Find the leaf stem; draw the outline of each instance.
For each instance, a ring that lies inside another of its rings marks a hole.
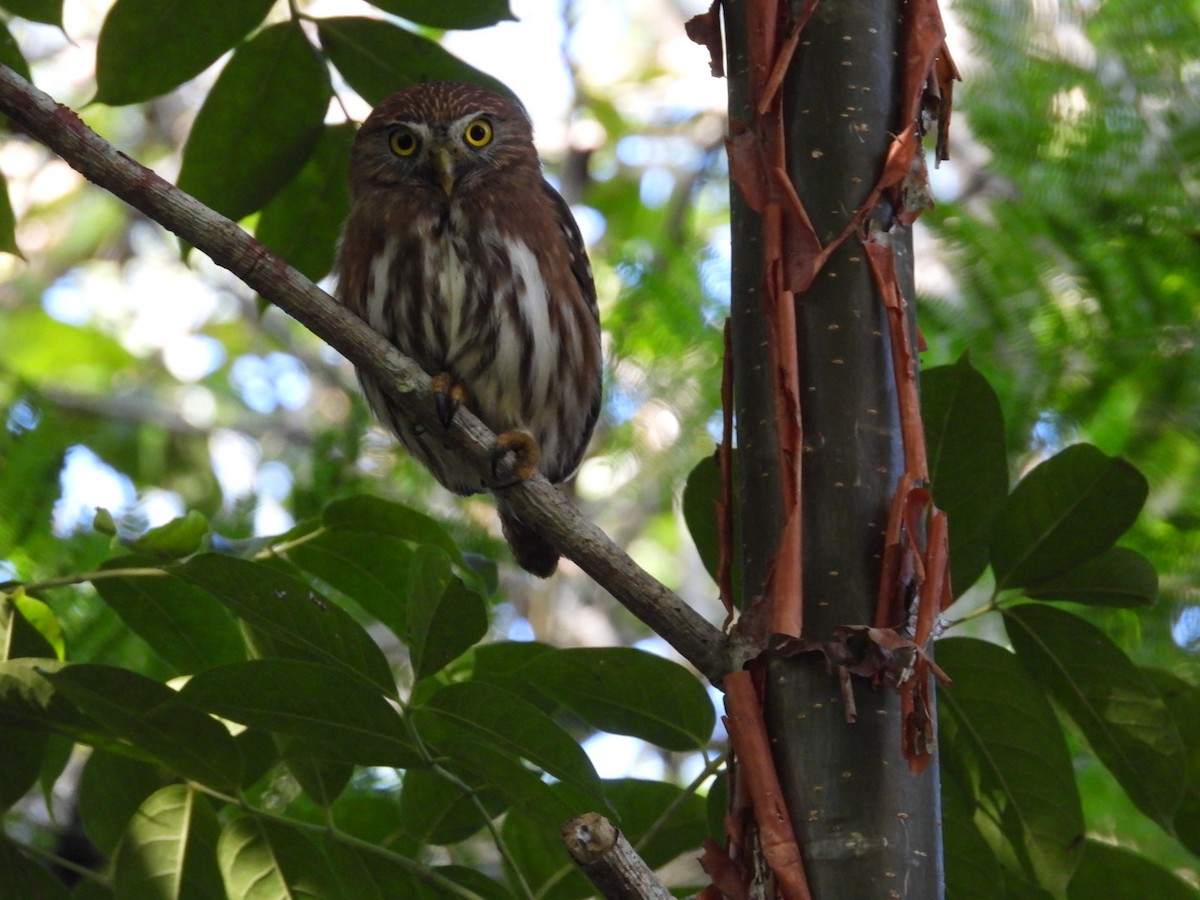
[[[727,753],[722,753],[715,756],[703,769],[664,810],[639,839],[633,848],[640,853],[654,836],[671,818],[688,798],[695,794],[704,781],[716,773],[726,763]]]
[[[22,585],[27,593],[44,590],[115,578],[163,577],[170,574],[164,570],[159,568],[136,567],[134,568],[116,568],[68,575],[39,582],[29,583]]]
[[[42,861],[69,871],[111,889],[112,885],[111,878],[97,871],[32,844],[27,844],[8,837],[8,838],[19,851]]]

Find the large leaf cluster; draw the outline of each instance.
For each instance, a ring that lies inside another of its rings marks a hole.
[[[933,500],[949,514],[954,595],[963,596],[990,570],[992,587],[983,609],[1001,617],[989,640],[963,635],[964,603],[949,609],[950,633],[935,644],[938,663],[954,681],[938,695],[948,897],[1093,897],[1090,886],[1137,872],[1172,897],[1195,896],[1190,888],[1148,857],[1110,849],[1089,839],[1071,742],[1078,733],[1134,806],[1191,853],[1200,853],[1197,710],[1200,706],[1200,688],[1157,669],[1139,668],[1113,639],[1085,615],[1088,610],[1147,608],[1158,598],[1158,579],[1152,564],[1136,550],[1114,545],[1131,528],[1147,497],[1147,481],[1135,467],[1088,444],[1074,444],[1030,469],[1011,491],[1000,400],[967,358],[925,371],[921,377]],[[684,493],[683,511],[702,557],[715,579],[718,543],[712,522],[719,481],[711,458],[694,469]]]
[[[1194,717],[1183,713],[1185,704],[1200,702],[1200,688],[1136,665],[1113,639],[1084,615],[1088,609],[1148,607],[1158,598],[1158,579],[1152,564],[1137,551],[1114,545],[1132,526],[1147,496],[1147,482],[1136,468],[1087,444],[1072,445],[1029,470],[1010,492],[999,402],[984,378],[965,360],[924,372],[923,394],[934,500],[950,513],[955,596],[963,595],[990,566],[993,582],[988,608],[999,609],[1010,649],[973,637],[950,636],[936,644],[938,660],[955,682],[938,694],[945,810],[946,871],[951,896],[1007,897],[1048,896],[1089,897],[1090,886],[1110,879],[1119,885],[1134,870],[1164,885],[1165,896],[1193,896],[1191,889],[1147,858],[1130,853],[1115,854],[1088,838],[1071,742],[1078,733],[1135,807],[1194,854],[1200,852],[1200,836],[1193,809],[1200,785],[1190,778],[1200,754]]]
[[[6,734],[0,800],[10,806],[37,784],[53,784],[73,742],[93,747],[84,770],[79,803],[84,829],[111,859],[107,879],[114,896],[258,896],[263,889],[331,897],[511,896],[531,885],[557,897],[585,897],[590,889],[572,869],[556,837],[559,825],[572,816],[595,809],[614,817],[656,866],[699,844],[708,832],[703,801],[671,785],[600,779],[578,740],[595,729],[636,736],[673,751],[705,748],[715,723],[711,702],[695,677],[677,664],[631,648],[559,650],[537,643],[480,643],[487,635],[495,569],[463,553],[433,518],[369,496],[330,503],[321,518],[243,548],[249,555],[212,552],[221,542],[196,513],[131,539],[114,539],[115,553],[96,570],[68,581],[91,581],[100,600],[155,652],[163,677],[75,657],[54,610],[70,607],[56,590],[9,588],[0,606],[0,721]],[[467,868],[429,863],[429,846],[460,844],[489,829],[510,865],[498,881]],[[6,842],[7,876],[40,885],[40,869]]]
[[[177,88],[229,54],[191,127],[177,183],[210,207],[237,220],[261,210],[257,236],[308,276],[319,279],[329,271],[338,230],[349,208],[345,180],[352,130],[342,125],[325,125],[326,112],[335,96],[331,70],[372,105],[407,85],[430,80],[470,80],[503,91],[502,84],[453,56],[417,27],[444,29],[478,28],[513,18],[507,0],[479,0],[450,4],[425,0],[378,0],[378,10],[408,19],[410,28],[377,17],[295,17],[280,21],[267,20],[276,0],[118,0],[107,13],[97,44],[95,102],[112,105],[144,102]],[[61,1],[26,0],[2,4],[10,13],[61,26]],[[0,191],[0,249],[15,251],[12,214],[6,193]],[[6,28],[0,25],[0,60],[28,74],[28,68]]]

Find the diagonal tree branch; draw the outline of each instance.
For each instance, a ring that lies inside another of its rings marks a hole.
[[[73,110],[59,104],[0,63],[0,109],[32,137],[44,144],[89,180],[133,206],[204,253],[335,348],[357,366],[369,370],[408,414],[428,427],[441,429],[430,393],[428,375],[364,323],[233,222],[210,209],[115,148],[85,125]],[[534,479],[497,492],[497,499],[543,533],[561,553],[575,562],[637,617],[652,628],[718,687],[733,666],[726,636],[633,561],[540,474]],[[448,441],[477,467],[482,483],[494,482],[492,453],[496,438],[473,414],[460,410],[447,434]],[[512,459],[506,459],[497,467],[501,483],[512,481]]]

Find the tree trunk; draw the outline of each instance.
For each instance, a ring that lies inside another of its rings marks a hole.
[[[836,627],[871,625],[875,617],[889,507],[906,464],[887,313],[857,232],[821,261],[812,282],[796,295],[794,333],[776,335],[777,348],[795,341],[802,434],[800,548],[804,630],[793,648],[834,641]],[[943,896],[937,758],[919,775],[912,775],[901,747],[901,703],[896,690],[848,675],[858,716],[851,725],[838,672],[816,651],[759,660],[763,714],[780,783],[813,898],[820,900]],[[782,118],[787,172],[822,248],[834,244],[872,195],[893,138],[903,130],[901,0],[827,0],[818,4],[804,27],[781,88]],[[775,566],[787,519],[786,448],[781,451],[777,418],[780,361],[764,352],[781,320],[770,321],[762,219],[736,186],[732,191],[733,273],[732,320],[737,457],[734,487],[739,511],[744,603],[769,595],[782,578]],[[761,114],[752,105],[753,6],[771,6],[757,0],[725,0],[725,16],[732,132]],[[862,225],[882,231],[890,242],[903,292],[912,310],[911,237],[886,200],[878,199]],[[790,17],[778,25],[781,36],[794,26]],[[794,3],[792,17],[812,4]]]

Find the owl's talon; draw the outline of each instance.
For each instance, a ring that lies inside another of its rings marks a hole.
[[[536,440],[529,432],[522,430],[510,430],[497,435],[495,444],[492,451],[492,472],[494,478],[499,478],[498,465],[510,451],[516,456],[516,463],[513,470],[517,478],[504,484],[495,485],[496,489],[510,488],[530,479],[538,472],[537,468],[540,457],[540,448]]]
[[[466,389],[460,384],[456,382],[451,374],[447,372],[443,372],[433,378],[431,388],[434,394],[436,411],[441,424],[448,429],[451,425],[458,408],[466,403],[467,397]]]

